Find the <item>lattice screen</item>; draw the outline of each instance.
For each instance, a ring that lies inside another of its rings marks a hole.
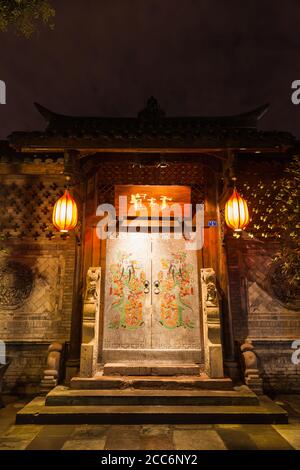
[[[205,198],[205,182],[202,165],[190,163],[173,163],[165,168],[161,168],[156,166],[143,166],[133,165],[129,163],[103,163],[98,169],[97,177],[98,183],[98,204],[105,203],[109,203],[113,204],[114,200],[114,185],[122,184],[147,185],[145,184],[170,185],[187,185],[192,187],[192,204],[203,203]]]
[[[55,230],[52,224],[52,209],[58,197],[62,196],[64,189],[63,182],[58,182],[45,179],[44,180],[33,178],[28,179],[20,179],[3,181],[0,185],[0,225],[1,233],[4,239],[15,238],[32,238],[36,240],[42,237],[50,239],[54,236]]]

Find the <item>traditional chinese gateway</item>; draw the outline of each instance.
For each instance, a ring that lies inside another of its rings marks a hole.
[[[192,421],[197,422],[286,422],[286,413],[262,394],[300,391],[300,368],[292,362],[292,342],[300,336],[299,304],[285,293],[274,257],[276,242],[249,236],[247,230],[236,235],[225,223],[224,207],[233,190],[233,177],[237,177],[236,188],[247,201],[251,212],[256,206],[255,193],[259,181],[266,184],[282,173],[300,147],[289,133],[258,131],[258,122],[268,109],[266,105],[244,114],[223,117],[166,117],[154,98],[150,98],[145,108],[133,118],[75,117],[54,113],[39,105],[35,105],[48,123],[44,132],[14,132],[0,147],[0,188],[1,234],[5,250],[1,254],[0,277],[0,338],[5,341],[10,364],[5,376],[4,391],[39,395],[19,413],[16,422],[156,422]],[[181,227],[183,221],[173,213],[169,227],[165,225],[164,211],[172,204],[192,204],[191,227],[196,225],[196,204],[204,204],[204,246],[189,250],[189,236],[175,237],[176,227]],[[76,228],[59,232],[61,212],[52,217],[54,204],[64,193],[67,185],[72,208],[75,200],[78,213],[68,222]],[[138,229],[123,236],[129,225],[134,229],[135,217],[120,217],[119,196],[127,196],[129,209],[138,216],[143,207],[157,207],[160,212],[155,219],[142,218]],[[116,206],[116,222],[107,239],[100,239],[97,227],[104,215],[97,209],[102,203]]]

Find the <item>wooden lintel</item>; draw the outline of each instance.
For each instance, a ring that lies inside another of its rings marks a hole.
[[[22,153],[63,153],[67,151],[74,150],[80,153],[83,159],[86,156],[97,153],[139,154],[143,153],[146,154],[189,154],[193,153],[194,154],[214,154],[218,158],[224,159],[223,152],[232,151],[242,153],[279,153],[287,151],[285,147],[276,148],[272,147],[260,148],[243,148],[242,150],[238,148],[224,148],[226,147],[207,148],[201,147],[189,148],[171,148],[148,148],[104,148],[97,147],[93,148],[69,147],[65,146],[61,147],[17,146],[16,149]],[[217,155],[219,151],[221,155]]]

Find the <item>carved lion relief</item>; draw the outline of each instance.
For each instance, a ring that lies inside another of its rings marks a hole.
[[[203,279],[205,283],[206,287],[206,296],[205,300],[206,306],[217,306],[218,304],[218,297],[217,293],[215,275],[210,272],[204,272],[203,275]]]

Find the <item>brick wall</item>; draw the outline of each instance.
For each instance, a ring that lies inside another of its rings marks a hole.
[[[289,340],[254,340],[253,342],[259,358],[261,366],[264,385],[264,389],[270,393],[274,393],[278,392],[285,393],[300,393],[300,365],[293,364],[291,358],[294,350],[291,347],[292,342]]]
[[[6,342],[7,354],[12,361],[5,375],[4,390],[21,393],[36,393],[45,365],[48,345],[53,341],[69,342],[72,304],[75,250],[74,238],[63,239],[54,229],[51,223],[52,208],[55,200],[63,191],[62,161],[47,158],[32,160],[27,156],[28,162],[20,161],[18,166],[14,165],[13,170],[16,174],[13,177],[10,163],[0,163],[0,227],[4,239],[0,256],[0,339]]]
[[[269,278],[273,266],[272,261],[276,247],[270,243],[266,244],[248,239],[246,234],[242,239],[227,238],[227,248],[230,291],[234,338],[236,342],[241,343],[247,338],[252,340],[259,358],[264,384],[265,391],[274,392],[296,392],[300,390],[300,366],[292,363],[292,353],[291,344],[296,339],[300,339],[300,312],[282,303],[271,288]]]

